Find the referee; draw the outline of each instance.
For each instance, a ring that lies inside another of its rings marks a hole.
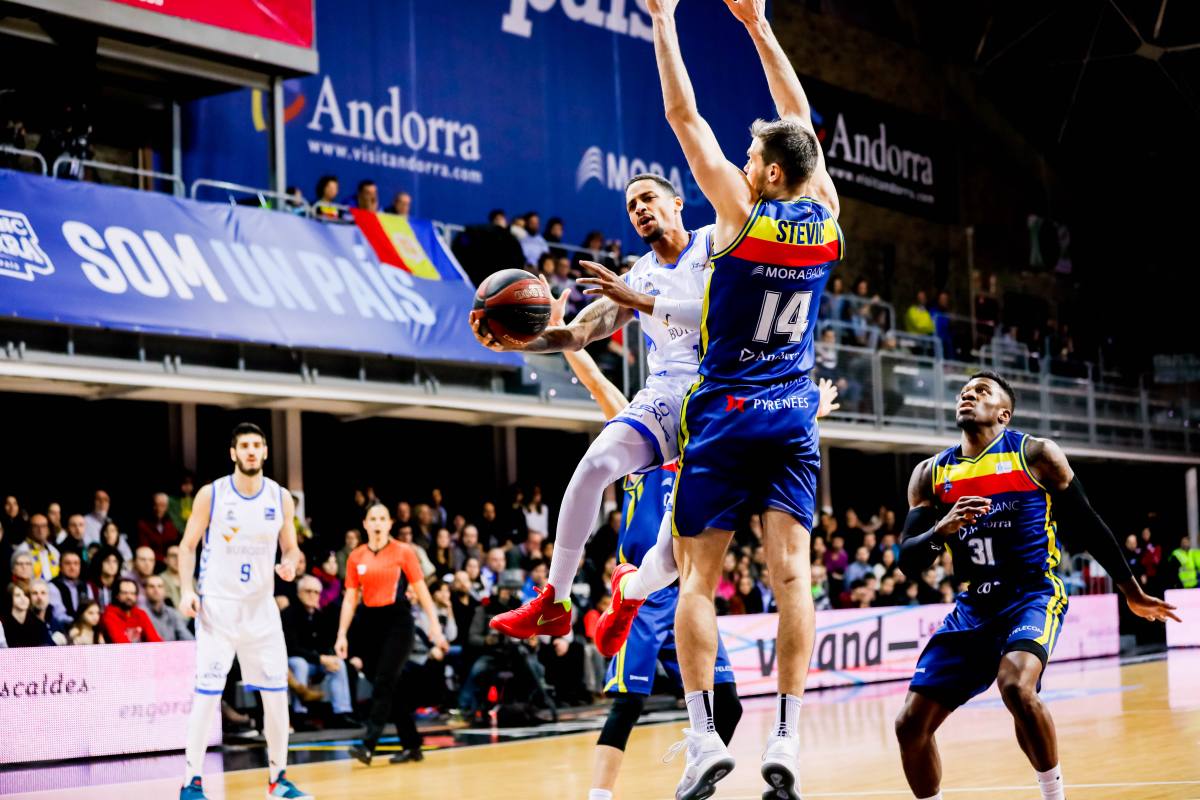
[[[435,648],[448,652],[449,645],[444,636],[416,554],[409,545],[389,538],[392,521],[387,506],[377,502],[366,508],[364,522],[369,541],[354,550],[347,559],[345,589],[335,650],[337,657],[344,659],[348,656],[348,634],[352,621],[356,655],[362,659],[373,686],[372,704],[362,745],[350,749],[354,757],[368,765],[389,716],[396,726],[402,749],[391,760],[394,764],[422,760],[421,741],[409,704],[397,697],[397,685],[414,640],[414,624],[411,606],[405,596],[410,584],[430,623],[430,637]]]

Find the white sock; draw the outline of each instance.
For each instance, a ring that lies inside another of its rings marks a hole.
[[[287,691],[260,691],[260,700],[263,706],[264,716],[264,732],[267,744],[269,767],[269,782],[274,783],[285,769],[287,762],[289,722],[288,695]]]
[[[1062,778],[1060,765],[1056,765],[1048,771],[1036,771],[1037,778],[1043,800],[1065,800],[1065,789]]]
[[[612,800],[613,796],[612,791],[603,789],[591,788],[588,795],[588,800]]]
[[[689,716],[690,724],[692,730],[699,733],[711,733],[716,731],[713,717],[713,710],[712,692],[708,690],[701,690],[686,693],[685,699]]]
[[[774,735],[781,737],[794,737],[798,736],[799,715],[802,702],[802,697],[789,694],[777,694],[777,721]]]
[[[188,724],[185,755],[186,761],[184,785],[188,784],[196,777],[200,776],[215,713],[221,702],[221,694],[203,694],[196,691],[193,696],[193,703],[189,717]]]
[[[594,528],[605,488],[624,476],[648,466],[655,458],[651,445],[638,431],[623,423],[607,425],[592,444],[572,475],[561,504],[556,531],[555,547],[547,583],[568,592],[579,565],[579,559]]]
[[[939,792],[927,798],[920,798],[917,800],[943,800],[942,794],[939,790]]]
[[[655,544],[645,555],[637,571],[624,581],[622,588],[623,596],[635,600],[645,600],[651,594],[672,584],[679,577],[673,551],[671,520],[671,511],[669,507],[661,524]]]

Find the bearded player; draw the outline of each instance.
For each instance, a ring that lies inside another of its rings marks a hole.
[[[626,209],[631,223],[650,249],[625,276],[618,276],[598,264],[582,262],[596,277],[580,279],[588,294],[599,298],[580,312],[569,325],[552,325],[526,345],[503,345],[493,337],[477,314],[471,316],[472,329],[479,341],[493,350],[518,349],[527,352],[577,352],[590,343],[610,336],[637,315],[647,340],[649,374],[644,388],[613,417],[588,449],[569,482],[560,510],[547,586],[537,597],[515,610],[493,617],[491,627],[520,639],[536,635],[565,636],[571,629],[570,587],[598,515],[604,489],[629,474],[648,472],[676,459],[679,415],[684,392],[695,379],[698,362],[701,304],[710,245],[711,226],[689,232],[682,219],[683,200],[669,181],[659,175],[646,174],[633,177],[626,186]]]
[[[1043,800],[1061,800],[1065,797],[1053,720],[1038,694],[1044,669],[1062,630],[1068,603],[1065,587],[1052,570],[1060,562],[1059,522],[1075,547],[1088,549],[1114,579],[1132,612],[1149,620],[1177,619],[1173,606],[1145,594],[1126,562],[1114,536],[1091,505],[1060,447],[1051,440],[1032,437],[1008,427],[1016,407],[1013,388],[997,373],[985,371],[973,375],[959,392],[956,421],[962,432],[960,443],[919,464],[911,476],[908,492],[910,507],[901,543],[900,569],[907,575],[918,575],[931,566],[947,546],[952,554],[956,577],[969,581],[969,588],[957,596],[955,607],[925,646],[896,725],[904,771],[915,798],[941,800],[941,764],[933,734],[954,710],[995,682],[1014,721],[1018,743],[1034,768]]]

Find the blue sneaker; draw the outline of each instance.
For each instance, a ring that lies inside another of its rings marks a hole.
[[[290,800],[314,800],[313,796],[298,789],[291,781],[287,779],[285,772],[281,772],[277,781],[273,783],[269,784],[267,795],[268,800],[271,798],[287,798]]]
[[[203,790],[202,781],[200,776],[195,776],[191,782],[180,789],[180,800],[207,800]]]

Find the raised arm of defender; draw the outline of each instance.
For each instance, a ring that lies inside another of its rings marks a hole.
[[[674,17],[677,0],[648,0],[647,4],[652,17],[655,52],[663,95],[665,115],[679,142],[698,185],[717,213],[717,244],[725,244],[733,239],[749,214],[756,200],[750,185],[741,169],[726,159],[711,128],[698,112],[694,91],[681,54]]]

